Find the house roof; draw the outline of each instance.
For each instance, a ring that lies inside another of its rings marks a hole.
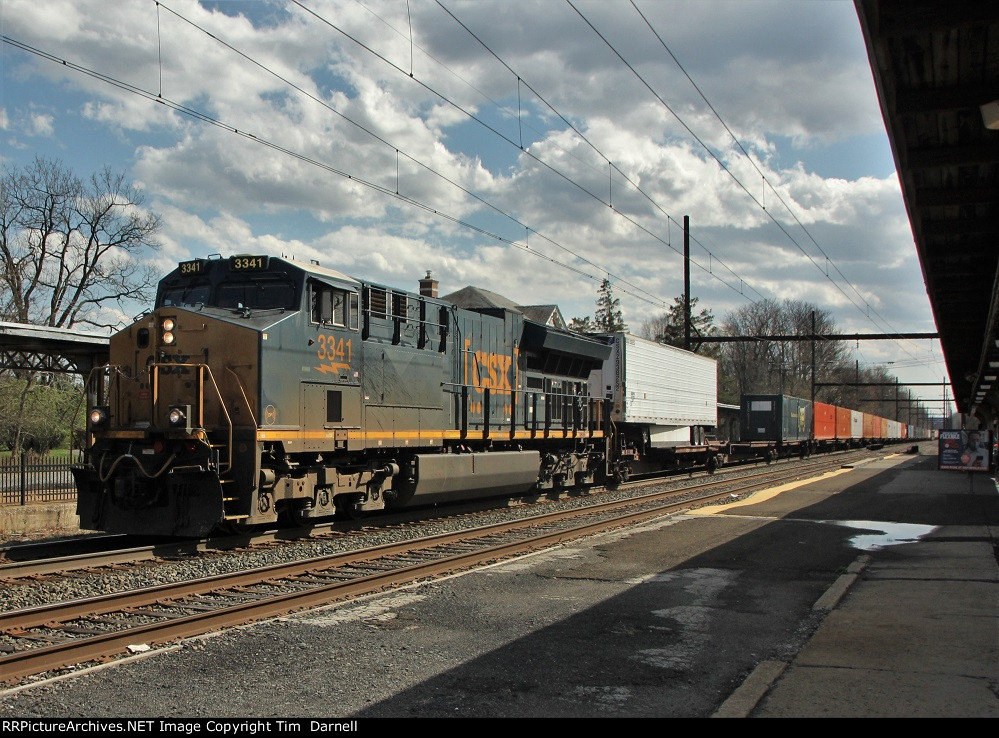
[[[558,328],[565,328],[565,322],[558,305],[552,304],[522,306],[496,293],[482,288],[471,286],[467,286],[457,291],[441,297],[463,309],[503,309],[523,314],[526,319],[539,323],[552,325]]]

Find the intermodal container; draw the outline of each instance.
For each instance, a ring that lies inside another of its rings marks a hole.
[[[865,414],[863,412],[851,410],[851,424],[850,437],[854,439],[860,439],[864,437],[864,418]]]
[[[853,412],[846,408],[836,407],[836,438],[841,439],[848,439],[852,437],[851,428],[851,413]]]
[[[836,438],[836,414],[837,408],[830,404],[815,402],[813,405],[813,436],[815,440],[831,440]]]
[[[716,426],[718,421],[717,391],[717,361],[712,358],[624,333],[603,334],[612,346],[610,355],[599,369],[590,373],[589,390],[592,396],[611,398],[612,404],[612,422],[640,423],[663,429],[697,426]]]
[[[812,431],[812,409],[810,400],[789,396],[770,394],[743,394],[741,400],[740,437],[742,441],[774,441],[787,442],[808,440]]]

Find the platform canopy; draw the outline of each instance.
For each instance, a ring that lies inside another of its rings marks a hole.
[[[106,364],[109,358],[109,339],[107,335],[78,330],[0,321],[0,369],[42,371],[46,372],[87,374],[92,368]]]
[[[999,175],[999,15],[995,3],[978,0],[855,0],[861,25],[915,243],[958,410],[992,424],[999,415]]]

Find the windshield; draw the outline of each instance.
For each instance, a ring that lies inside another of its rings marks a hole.
[[[216,296],[216,303],[218,307],[228,308],[267,309],[272,308],[295,309],[295,289],[291,283],[275,281],[256,280],[240,283],[227,282],[218,286]]]
[[[186,284],[182,286],[170,288],[164,291],[162,301],[162,305],[167,307],[176,306],[193,307],[194,306],[208,304],[211,288],[209,284],[206,283],[202,284]]]
[[[207,283],[196,284],[190,283],[165,289],[163,293],[161,306],[168,307],[178,306],[183,307],[207,306],[234,309],[282,309],[293,310],[297,308],[295,286],[291,282],[268,279],[257,279],[238,282],[227,282],[217,285],[213,295],[211,285]]]

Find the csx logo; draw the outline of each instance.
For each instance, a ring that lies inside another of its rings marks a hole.
[[[190,361],[190,355],[176,355],[172,356],[168,355],[164,355],[160,357],[160,374],[168,374],[181,375],[190,373],[190,369],[185,366],[163,366],[163,364],[173,363],[180,364],[188,364]]]
[[[468,352],[471,341],[466,339],[466,352],[465,383],[481,393],[486,387],[496,390],[512,391],[511,372],[513,357],[508,355],[483,351]]]

